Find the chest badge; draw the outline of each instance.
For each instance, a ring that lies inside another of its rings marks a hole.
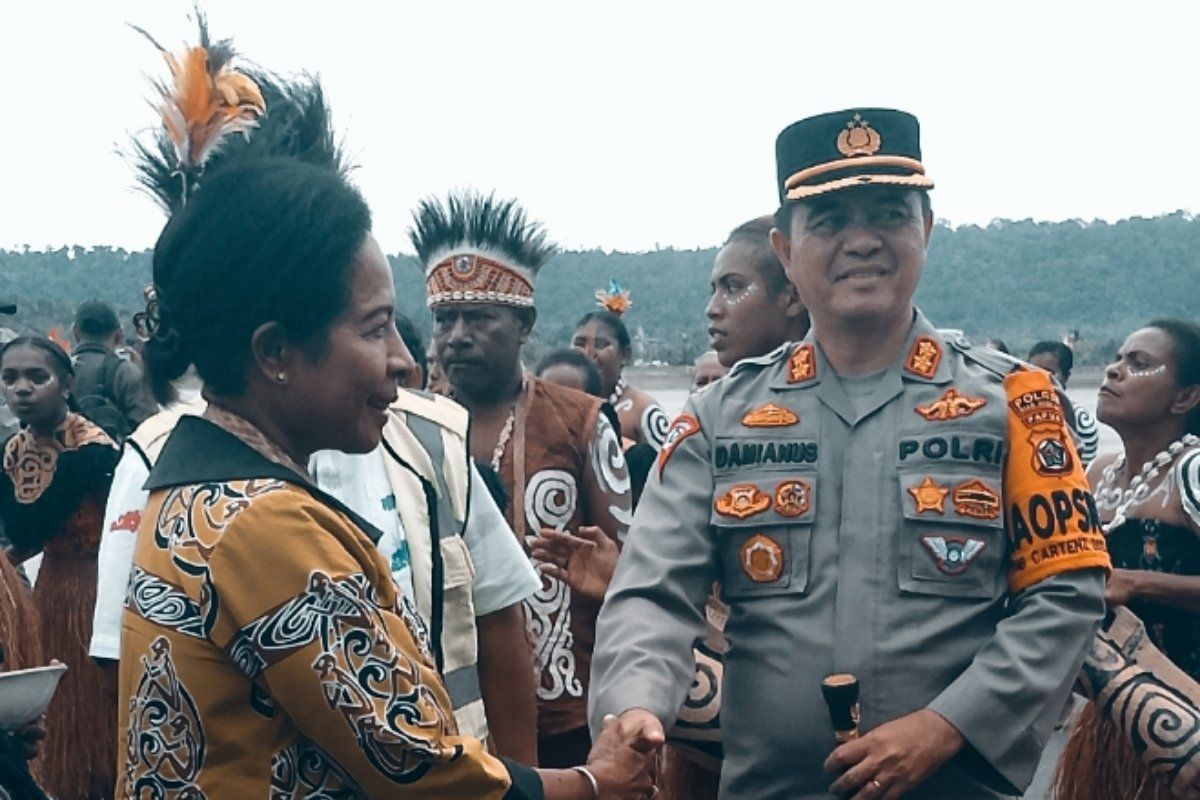
[[[914,342],[905,364],[905,369],[913,374],[926,379],[933,379],[942,358],[942,348],[936,340],[927,336],[919,336]]]
[[[800,418],[791,410],[773,403],[767,403],[747,413],[741,420],[744,427],[762,427],[767,428],[792,426],[798,424]]]
[[[715,501],[714,506],[718,514],[740,520],[745,519],[763,512],[771,507],[771,497],[760,490],[753,484],[740,484],[734,486],[725,494]]]
[[[922,514],[926,512],[945,513],[945,500],[950,490],[937,484],[932,478],[927,476],[920,484],[907,490],[914,500],[916,514]]]
[[[740,563],[746,575],[755,583],[769,583],[777,581],[783,573],[784,560],[782,547],[772,538],[764,534],[755,534],[747,539],[741,546],[738,553]]]
[[[787,383],[791,384],[802,383],[813,379],[816,375],[815,353],[812,344],[804,344],[797,348],[792,354],[789,361]]]
[[[988,520],[997,519],[1000,514],[1000,499],[997,493],[980,480],[976,479],[959,484],[953,491],[952,498],[955,510],[960,515],[980,519]]]
[[[968,416],[986,405],[986,400],[982,398],[970,397],[959,392],[953,388],[949,388],[941,397],[927,405],[919,405],[915,407],[915,412],[928,421],[946,421]]]
[[[774,507],[777,514],[784,517],[792,518],[801,516],[809,510],[811,503],[811,488],[808,482],[801,480],[788,480],[780,483],[775,490]]]
[[[934,559],[938,570],[946,575],[959,575],[966,571],[969,565],[986,547],[986,543],[981,539],[925,535],[921,537],[921,542],[928,550]]]

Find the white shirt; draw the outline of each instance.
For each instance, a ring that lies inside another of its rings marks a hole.
[[[501,610],[527,598],[540,588],[541,581],[476,469],[471,466],[470,509],[463,536],[475,568],[472,596],[477,617]],[[384,449],[380,447],[367,455],[347,454],[337,451],[320,451],[309,462],[310,473],[319,487],[344,503],[384,533],[376,546],[391,565],[396,582],[409,598],[413,598],[411,570],[407,543],[393,492],[386,473]]]
[[[121,616],[125,600],[137,531],[150,494],[142,488],[150,472],[138,452],[127,447],[115,470],[105,512],[104,527],[98,555],[98,581],[90,656],[117,661],[120,654]],[[463,536],[477,571],[471,590],[477,617],[489,614],[522,601],[540,588],[540,580],[475,468],[471,467],[471,508]],[[407,545],[384,466],[382,447],[367,455],[350,455],[327,450],[315,455],[310,467],[319,485],[385,533],[376,546],[392,566],[393,575],[405,595],[413,600]]]

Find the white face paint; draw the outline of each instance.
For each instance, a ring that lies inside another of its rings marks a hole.
[[[742,290],[727,296],[726,303],[726,307],[736,307],[749,298],[758,291],[760,287],[758,283],[750,283]]]
[[[1153,368],[1142,370],[1138,370],[1130,369],[1128,372],[1128,377],[1133,378],[1141,378],[1159,375],[1165,373],[1166,369],[1165,364],[1161,364]]]

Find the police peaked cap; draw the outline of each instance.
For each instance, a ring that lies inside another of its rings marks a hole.
[[[921,158],[919,124],[915,116],[902,111],[878,108],[856,108],[802,119],[785,128],[776,139],[777,178],[780,204],[834,191],[868,185],[894,185],[930,190],[935,184],[926,177]]]

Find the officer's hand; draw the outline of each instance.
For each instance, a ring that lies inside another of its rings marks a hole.
[[[622,720],[610,715],[606,717],[601,731],[588,755],[588,766],[597,780],[600,798],[619,800],[639,800],[649,795],[653,787],[652,769],[654,762],[654,749],[637,730],[624,724]]]
[[[923,709],[882,725],[857,739],[837,747],[825,762],[826,772],[842,774],[830,787],[830,793],[855,800],[897,800],[925,781],[934,771],[958,752],[965,745],[962,735],[941,716],[929,709]]]
[[[591,526],[581,526],[574,535],[549,529],[542,529],[531,545],[531,556],[544,564],[542,568],[545,573],[565,583],[579,594],[596,602],[602,602],[616,567],[619,554],[618,545],[599,528]]]
[[[634,708],[625,711],[618,718],[622,735],[631,742],[634,748],[643,752],[648,752],[659,749],[665,742],[665,732],[659,719],[649,711],[641,708]]]
[[[1126,605],[1137,596],[1137,571],[1124,569],[1114,569],[1107,582],[1105,592],[1105,603],[1108,608]]]

